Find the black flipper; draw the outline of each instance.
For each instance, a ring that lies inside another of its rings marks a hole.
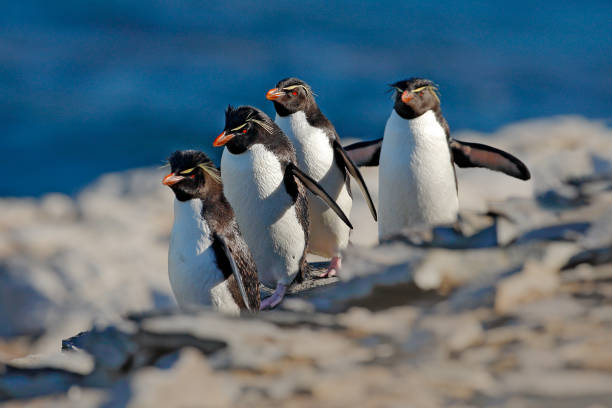
[[[339,206],[319,184],[313,179],[303,172],[292,163],[288,163],[285,171],[288,172],[300,181],[306,188],[319,197],[336,213],[349,228],[354,229],[348,218]]]
[[[345,167],[350,175],[355,179],[359,186],[365,198],[368,205],[370,211],[375,221],[377,221],[377,212],[367,187],[363,178],[361,174],[356,165],[344,149],[337,140],[334,140],[333,145],[334,153],[335,151],[336,160],[342,160],[342,163]]]
[[[247,293],[242,280],[242,277],[233,257],[227,245],[222,237],[216,234],[215,233],[215,238],[219,243],[228,261],[231,268],[232,273],[235,279],[244,303],[248,311],[252,311],[252,309],[248,299]]]
[[[360,167],[365,166],[379,166],[379,161],[383,138],[373,140],[354,143],[343,148],[352,161],[353,161],[355,165]]]
[[[462,142],[451,138],[450,145],[454,161],[457,166],[462,168],[469,167],[481,167],[496,171],[502,172],[510,176],[523,180],[529,180],[531,176],[529,171],[525,164],[513,155],[503,151],[487,145],[476,143]]]

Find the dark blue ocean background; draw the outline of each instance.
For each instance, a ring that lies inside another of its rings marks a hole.
[[[578,114],[610,122],[612,103],[612,1],[527,1],[500,2],[408,1],[399,2],[315,1],[222,2],[117,0],[4,1],[0,15],[0,145],[2,149],[0,195],[39,195],[53,190],[73,194],[102,173],[136,167],[158,165],[176,148],[202,148],[217,160],[221,152],[210,144],[223,127],[225,107],[229,104],[254,104],[272,115],[273,107],[263,96],[280,78],[298,75],[313,86],[323,111],[335,124],[342,137],[379,138],[392,105],[385,88],[388,83],[411,76],[425,76],[440,84],[444,112],[453,130],[468,129],[491,131],[517,120],[563,114]]]

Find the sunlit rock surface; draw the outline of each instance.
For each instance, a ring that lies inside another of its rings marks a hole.
[[[525,160],[534,178],[526,183],[480,169],[458,170],[462,218],[458,228],[444,226],[406,231],[378,242],[375,226],[357,187],[355,192],[353,245],[346,250],[340,279],[309,279],[293,288],[280,310],[235,319],[204,310],[186,314],[176,313],[167,278],[167,242],[172,221],[172,193],[160,183],[162,170],[146,169],[106,175],[75,198],[52,194],[39,199],[0,199],[0,362],[0,400],[11,406],[137,407],[174,406],[287,406],[544,407],[610,406],[612,392],[612,131],[599,123],[568,117],[515,124],[492,135],[456,134],[459,140],[480,141],[506,149]],[[377,169],[363,170],[373,195],[377,198]]]

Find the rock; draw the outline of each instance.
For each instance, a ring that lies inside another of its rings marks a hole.
[[[526,302],[515,309],[514,313],[518,315],[527,322],[532,322],[542,324],[548,324],[562,322],[566,319],[581,319],[587,314],[587,310],[584,305],[569,297],[561,295],[551,298],[544,298],[530,302]]]
[[[432,407],[607,406],[612,397],[609,347],[611,336],[612,263],[609,256],[612,239],[612,131],[603,125],[578,118],[559,118],[515,124],[487,137],[483,142],[504,148],[525,160],[535,177],[527,183],[481,169],[458,169],[461,221],[457,225],[414,229],[378,243],[377,229],[357,188],[351,218],[357,220],[339,278],[316,279],[312,276],[292,287],[281,310],[237,317],[222,316],[206,309],[180,313],[174,307],[166,270],[167,242],[172,221],[172,193],[160,183],[162,170],[142,169],[105,175],[74,198],[54,194],[38,199],[0,198],[0,400],[10,406],[72,406],[76,407],[201,405],[228,406],[405,406]],[[365,169],[364,174],[375,198],[377,169]],[[464,134],[460,138],[477,141],[480,135]],[[313,264],[313,275],[326,264]],[[534,133],[542,143],[532,143]]]
[[[205,358],[198,350],[186,348],[176,357],[177,361],[169,368],[148,367],[139,371],[128,379],[129,394],[123,397],[130,401],[125,407],[130,408],[145,408],[157,406],[163,407],[178,406],[232,407],[234,398],[239,393],[235,386],[226,379],[226,375],[221,372],[215,372],[209,365]],[[112,393],[121,393],[123,387],[117,385]],[[111,400],[124,399],[114,394]]]
[[[0,402],[12,399],[22,399],[67,392],[74,384],[80,384],[83,379],[82,375],[66,370],[43,367],[37,368],[21,368],[6,366],[0,372]]]
[[[424,375],[429,381],[429,387],[439,389],[449,399],[464,401],[469,401],[480,394],[491,394],[496,388],[496,380],[485,370],[466,366],[452,362],[438,364],[433,364],[420,367]]]
[[[158,170],[135,170],[105,176],[77,196],[76,200],[60,194],[48,194],[40,200],[26,199],[0,199],[0,328],[0,336],[40,335],[48,327],[53,327],[76,316],[87,315],[88,319],[117,320],[120,315],[128,312],[174,305],[167,277],[167,242],[172,219],[172,193],[160,183],[162,172]]]
[[[20,338],[6,339],[0,338],[0,361],[9,361],[15,358],[22,357],[27,355],[30,348],[29,341],[28,343],[27,338]]]
[[[133,369],[154,364],[162,357],[179,349],[185,345],[199,349],[203,354],[213,354],[225,348],[226,342],[219,340],[206,338],[200,339],[187,336],[183,333],[163,332],[152,332],[141,327],[135,328],[130,324],[126,323],[118,327],[112,326],[83,333],[62,342],[62,348],[67,351],[84,350],[96,359],[96,370],[113,373],[128,369]]]
[[[523,304],[551,294],[559,287],[560,281],[557,272],[537,262],[531,262],[526,264],[524,269],[518,274],[507,278],[498,283],[495,301],[495,309],[497,313],[502,314],[510,313],[515,310]]]
[[[390,242],[367,251],[362,248],[352,247],[348,248],[345,254],[344,268],[340,276],[341,281],[331,286],[322,287],[314,290],[308,295],[308,299],[318,311],[343,311],[352,306],[358,306],[364,302],[369,303],[372,296],[377,296],[374,289],[379,288],[397,287],[401,284],[412,283],[412,271],[415,265],[420,262],[424,252],[420,249],[413,249],[399,242]],[[407,298],[406,290],[397,292],[398,297],[394,297],[383,295],[385,306],[381,303],[381,307],[388,307],[405,303]]]
[[[484,339],[484,334],[480,322],[473,316],[469,314],[464,314],[457,316],[434,316],[426,318],[420,325],[420,327],[433,331],[442,343],[444,343],[449,353],[459,353],[473,346],[480,344]]]
[[[563,359],[569,367],[575,368],[596,370],[601,371],[612,372],[612,351],[610,347],[612,343],[612,336],[608,333],[603,333],[597,337],[574,342],[562,347],[561,352]]]
[[[525,395],[531,395],[540,397],[565,398],[599,395],[603,396],[601,400],[605,402],[605,396],[611,396],[609,385],[612,381],[612,375],[605,373],[589,372],[570,370],[555,371],[549,370],[532,370],[534,371],[523,372],[508,375],[502,385],[509,393],[515,393]]]
[[[603,305],[598,308],[589,311],[590,316],[599,322],[606,323],[612,323],[612,305]]]
[[[583,251],[571,257],[562,268],[564,270],[573,268],[581,264],[598,265],[608,263],[612,263],[612,246],[609,247],[597,248]]]
[[[474,279],[482,279],[487,275],[487,271],[499,272],[512,266],[510,257],[496,249],[488,251],[478,251],[462,252],[447,250],[433,249],[428,252],[423,261],[415,270],[415,284],[423,290],[438,290],[444,293],[448,293],[455,288],[460,287]]]
[[[107,397],[108,392],[104,390],[89,388],[84,388],[74,385],[72,385],[65,394],[53,395],[24,400],[15,400],[4,403],[2,408],[54,408],[58,407],[69,408],[95,408],[102,407]]]
[[[521,272],[500,281],[496,286],[495,309],[500,314],[511,313],[524,304],[554,293],[561,283],[558,272],[579,249],[574,243],[555,243],[547,246],[543,254],[539,255],[537,260],[528,258]]]
[[[415,308],[407,307],[397,307],[388,309],[385,314],[377,313],[373,313],[363,308],[352,308],[345,313],[339,316],[338,322],[349,330],[357,333],[383,335],[394,339],[399,342],[406,338],[410,334],[414,322],[419,312]]]
[[[476,230],[470,235],[464,235],[464,232],[458,230],[454,227],[438,226],[432,228],[428,227],[411,229],[403,232],[399,235],[388,238],[392,240],[400,239],[412,245],[426,247],[435,247],[453,249],[484,248],[493,247],[498,245],[495,225],[490,225],[480,230]]]
[[[73,200],[69,197],[63,194],[52,193],[54,194],[48,194],[43,197],[40,204],[40,208],[45,215],[50,219],[57,222],[67,222],[74,221],[77,216],[77,211]]]
[[[50,354],[45,354],[31,355],[11,360],[9,363],[13,367],[24,369],[51,368],[64,370],[83,375],[86,375],[92,372],[94,367],[94,358],[89,354],[79,350],[70,353],[57,352]]]

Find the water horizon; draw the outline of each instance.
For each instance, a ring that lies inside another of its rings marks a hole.
[[[612,5],[603,1],[568,4],[546,1],[535,4],[524,1],[508,6],[476,2],[423,4],[416,2],[370,3],[307,1],[297,6],[275,1],[254,5],[239,0],[201,7],[187,1],[150,3],[139,0],[80,3],[70,0],[49,3],[40,0],[8,5],[0,18],[2,55],[0,113],[4,157],[0,169],[11,180],[0,185],[0,196],[39,196],[48,192],[75,193],[103,173],[159,164],[175,149],[201,148],[218,163],[221,150],[212,148],[212,140],[222,130],[226,105],[253,104],[272,116],[274,110],[264,93],[283,77],[298,76],[313,85],[321,109],[334,124],[342,138],[372,139],[381,136],[392,106],[386,84],[412,76],[428,77],[440,85],[443,111],[453,131],[466,130],[489,132],[519,120],[573,114],[610,122],[612,107],[612,22]]]

